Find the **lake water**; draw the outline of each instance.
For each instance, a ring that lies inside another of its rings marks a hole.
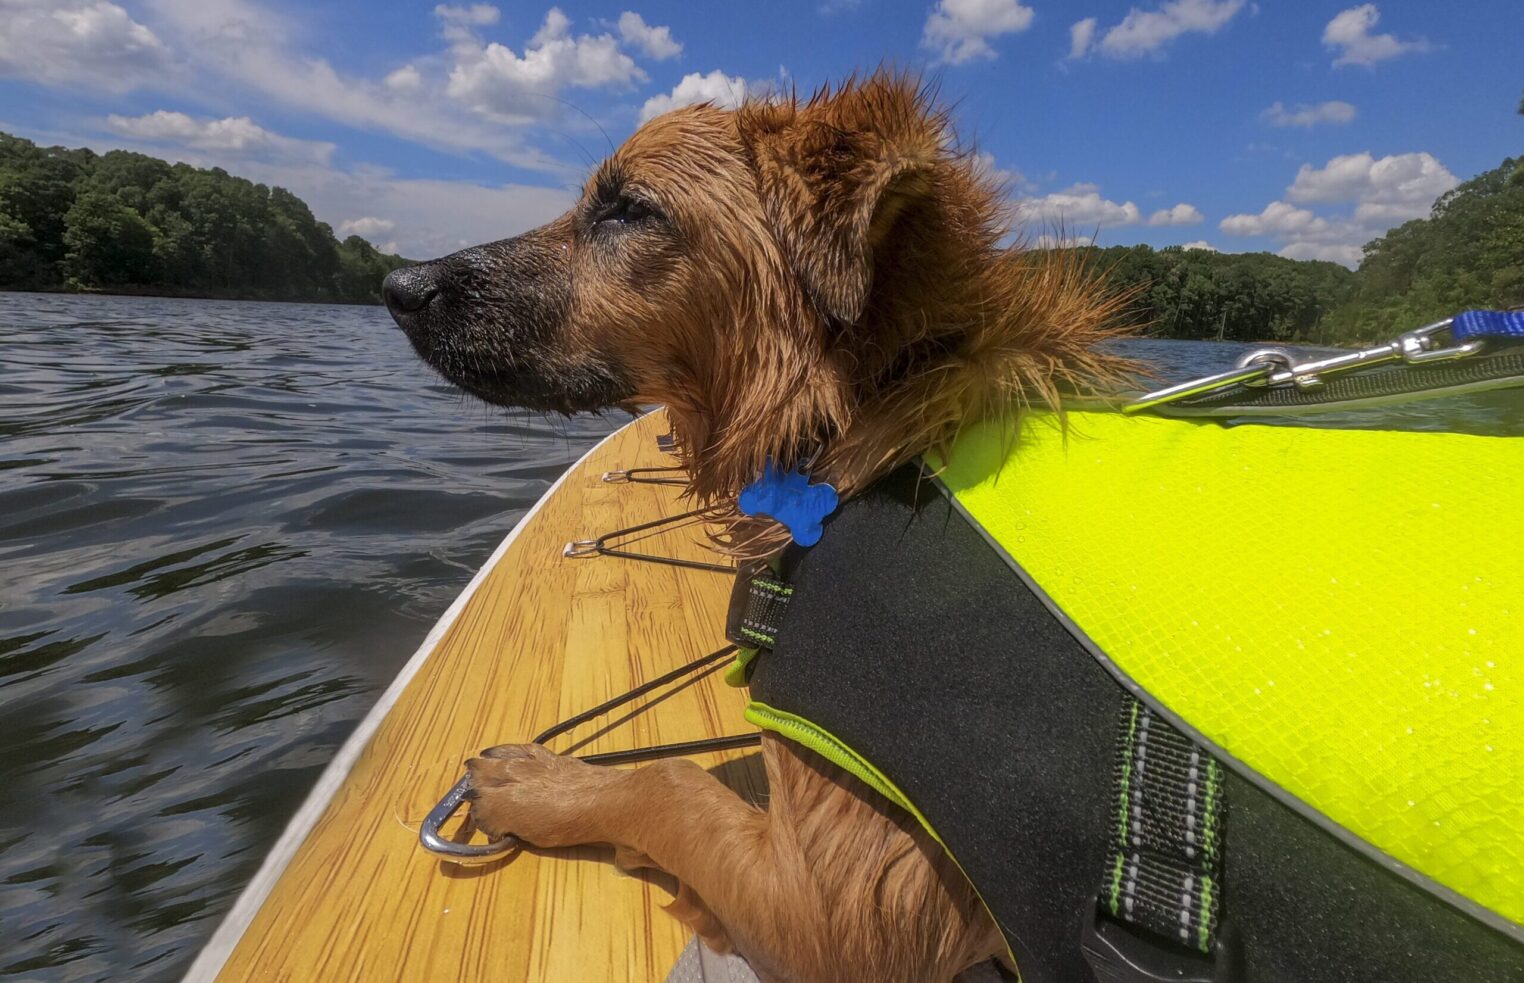
[[[383,310],[372,308],[0,293],[0,799],[0,980],[174,979],[209,935],[332,753],[511,525],[568,465],[622,417],[553,419],[488,409],[440,383],[416,359]],[[1210,343],[1145,342],[1138,349],[1173,379],[1226,367],[1244,348]],[[1517,396],[1467,403],[1450,415],[1483,429],[1524,428],[1524,408]],[[1433,410],[1409,410],[1396,417],[1421,426],[1447,425]]]

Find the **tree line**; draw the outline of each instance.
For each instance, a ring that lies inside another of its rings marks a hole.
[[[339,241],[298,196],[213,169],[200,169],[131,152],[43,147],[0,132],[0,289],[89,290],[360,303],[378,303],[380,279],[407,260],[382,253],[358,235]],[[1524,157],[1511,158],[1437,199],[1428,218],[1409,221],[1367,244],[1356,272],[1330,262],[1292,260],[1266,253],[1224,254],[1205,250],[1146,246],[1087,247],[1096,269],[1107,271],[1114,286],[1130,293],[1133,316],[1160,337],[1343,344],[1379,340],[1468,308],[1524,306]]]
[[[329,225],[317,221],[304,201],[285,189],[254,183],[218,168],[202,169],[125,151],[97,154],[89,150],[40,146],[0,132],[0,290],[90,290],[216,297],[362,303],[379,303],[379,285],[385,274],[408,261],[382,252],[357,235],[338,241]]]
[[[1412,220],[1367,243],[1357,271],[1327,262],[1289,260],[1269,253],[1222,254],[1204,250],[1146,246],[1088,247],[1095,269],[1107,272],[1112,286],[1130,293],[1132,315],[1154,335],[1171,338],[1217,338],[1242,341],[1299,341],[1324,344],[1351,344],[1382,340],[1472,307],[1505,309],[1524,305],[1524,157],[1509,159],[1438,198],[1427,218]]]
[[[1358,274],[1332,262],[1291,260],[1269,253],[1223,254],[1203,248],[1134,246],[1086,247],[1094,270],[1105,274],[1108,285],[1130,297],[1129,316],[1152,336],[1179,339],[1216,339],[1234,341],[1306,341],[1326,343],[1334,340],[1328,322],[1330,314],[1350,297]]]
[[[1419,327],[1471,307],[1503,309],[1524,306],[1524,158],[1509,159],[1438,198],[1429,218],[1409,221],[1368,244],[1350,296],[1330,317],[1330,327],[1336,338],[1365,339],[1391,335],[1393,328]]]

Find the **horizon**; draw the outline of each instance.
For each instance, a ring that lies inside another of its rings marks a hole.
[[[1294,11],[1235,0],[1049,4],[1036,0],[946,0],[909,6],[862,0],[818,0],[713,16],[674,2],[513,5],[416,3],[371,10],[352,0],[304,11],[284,0],[10,0],[11,17],[0,26],[0,129],[48,145],[131,150],[283,186],[304,199],[338,235],[359,234],[383,250],[421,259],[525,231],[569,208],[589,167],[648,117],[688,102],[710,99],[722,105],[782,87],[807,92],[857,69],[889,63],[923,75],[954,105],[960,137],[1010,186],[1026,231],[1059,226],[1102,245],[1192,246],[1358,264],[1364,243],[1409,219],[1427,216],[1435,197],[1520,151],[1519,77],[1510,77],[1505,54],[1524,17],[1501,0],[1477,3],[1464,20],[1417,2],[1307,4]]]

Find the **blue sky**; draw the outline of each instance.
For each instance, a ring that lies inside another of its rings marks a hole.
[[[959,132],[1010,180],[1022,219],[1034,234],[1054,223],[1103,243],[1202,244],[1225,251],[1265,250],[1355,264],[1363,241],[1423,213],[1438,193],[1524,149],[1524,118],[1516,114],[1524,78],[1516,53],[1524,22],[1520,0],[1468,0],[1464,3],[1236,0],[937,0],[915,3],[855,0],[729,4],[656,0],[442,5],[371,0],[0,0],[0,128],[47,143],[131,148],[287,186],[310,202],[321,219],[416,259],[519,232],[567,208],[587,167],[653,112],[702,97],[726,101],[786,84],[804,89],[883,62],[926,72],[958,106]]]

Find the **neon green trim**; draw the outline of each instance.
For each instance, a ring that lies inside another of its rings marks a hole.
[[[753,700],[744,711],[747,721],[762,729],[772,731],[808,748],[866,783],[881,795],[909,813],[939,844],[946,845],[926,818],[894,784],[868,761],[832,735],[803,718]]]
[[[1109,902],[1110,911],[1114,915],[1120,915],[1120,890],[1125,865],[1124,854],[1118,850],[1112,874],[1112,883]]]
[[[1198,935],[1198,948],[1204,952],[1210,951],[1208,925],[1206,914],[1211,910],[1210,906],[1213,893],[1213,878],[1209,875],[1202,875],[1202,899],[1199,908],[1202,914],[1200,920]]]
[[[1113,873],[1110,904],[1113,915],[1119,913],[1121,883],[1129,828],[1129,813],[1128,804],[1133,765],[1134,743],[1141,704],[1133,699],[1131,707],[1123,761],[1123,770],[1118,805],[1118,856]]]
[[[926,818],[893,783],[869,762],[831,734],[804,718],[753,700],[744,711],[747,721],[764,730],[771,731],[806,747],[857,777],[887,799],[910,814],[925,831],[936,841],[959,868],[1004,937],[1006,931],[982,897],[979,890],[945,842]],[[1007,940],[1007,954],[1013,966],[1017,963]]]
[[[751,665],[757,656],[759,649],[749,648],[738,648],[735,658],[727,667],[723,674],[723,679],[726,684],[735,688],[744,688],[749,685]]]
[[[1222,775],[1218,763],[1207,755],[1206,769],[1207,771],[1205,797],[1203,809],[1204,813],[1203,840],[1210,859],[1216,860],[1216,813],[1214,809],[1214,802],[1220,790]]]

